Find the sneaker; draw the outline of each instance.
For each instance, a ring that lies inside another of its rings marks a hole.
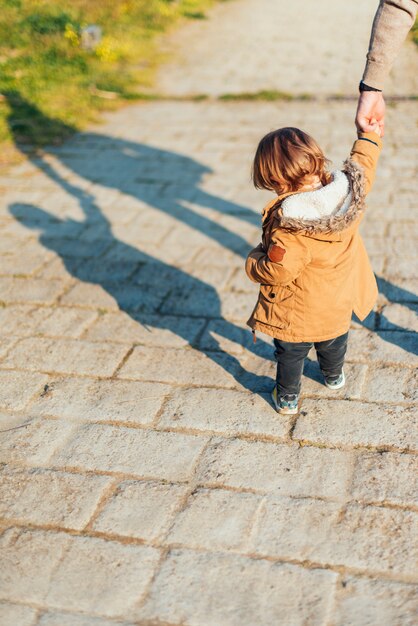
[[[324,373],[324,382],[327,388],[334,390],[336,390],[340,389],[344,386],[346,381],[345,378],[344,371],[343,369],[340,375],[328,376],[327,377]]]
[[[275,407],[277,412],[281,414],[297,414],[298,412],[299,394],[287,394],[279,397],[277,390],[277,386],[275,386],[272,391],[271,396]]]

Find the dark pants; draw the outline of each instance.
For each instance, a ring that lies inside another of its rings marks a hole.
[[[293,343],[274,339],[274,344],[276,348],[275,355],[277,362],[277,374],[276,378],[279,395],[292,394],[298,394],[300,390],[302,373],[305,359],[313,345],[315,346],[320,367],[323,373],[328,376],[332,376],[341,374],[342,369],[347,348],[348,332],[336,338],[325,341],[312,343],[308,342]]]

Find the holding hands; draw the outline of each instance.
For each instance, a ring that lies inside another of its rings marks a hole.
[[[355,122],[358,130],[364,132],[375,132],[382,137],[384,136],[385,113],[385,103],[382,91],[362,91],[359,98]],[[379,132],[375,129],[378,128]]]

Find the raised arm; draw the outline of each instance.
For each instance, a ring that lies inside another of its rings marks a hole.
[[[383,90],[384,83],[406,37],[413,25],[416,18],[418,7],[418,0],[381,0],[373,22],[366,66],[362,79],[364,83],[376,89]]]
[[[365,179],[365,193],[368,194],[373,184],[375,177],[377,164],[382,146],[382,142],[380,136],[375,132],[366,133],[362,132],[358,132],[358,138],[354,143],[351,151],[350,158],[354,161],[361,165],[364,171]]]

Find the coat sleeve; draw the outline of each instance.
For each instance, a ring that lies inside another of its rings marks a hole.
[[[373,22],[366,65],[362,80],[369,86],[382,90],[386,79],[404,41],[416,18],[418,6],[418,0],[381,0]]]
[[[308,248],[302,241],[300,237],[277,228],[272,231],[271,242],[268,255],[261,244],[252,250],[247,257],[245,270],[248,276],[253,282],[270,285],[285,285],[292,282],[299,275],[310,260],[310,256]]]
[[[366,133],[361,131],[358,135],[358,139],[355,141],[351,151],[350,158],[354,161],[361,165],[364,171],[365,179],[365,194],[367,195],[371,189],[375,178],[376,170],[377,165],[382,146],[382,140],[376,133],[372,132]]]

